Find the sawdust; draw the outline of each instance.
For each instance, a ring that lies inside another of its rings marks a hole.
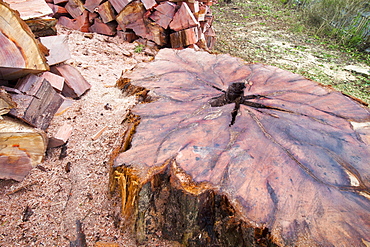
[[[76,239],[76,221],[81,219],[88,246],[93,246],[97,241],[113,242],[123,246],[138,246],[129,232],[119,230],[119,203],[110,200],[108,191],[109,169],[108,161],[113,148],[117,145],[119,133],[124,130],[122,122],[129,108],[135,104],[135,99],[131,97],[124,97],[119,89],[113,87],[123,71],[131,69],[139,62],[149,61],[153,58],[141,53],[134,53],[135,44],[122,42],[119,37],[109,37],[97,34],[87,34],[58,27],[58,34],[65,34],[69,36],[69,46],[72,58],[65,63],[75,66],[92,86],[91,90],[77,100],[72,100],[72,105],[60,115],[55,116],[47,132],[49,138],[55,133],[58,127],[66,123],[73,125],[73,132],[67,144],[66,158],[60,157],[62,148],[49,149],[44,162],[34,169],[30,173],[21,183],[16,182],[0,180],[0,246],[69,246],[69,242]],[[149,242],[149,246],[173,246],[168,243],[154,239]]]

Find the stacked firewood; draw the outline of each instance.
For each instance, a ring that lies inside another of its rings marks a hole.
[[[7,179],[22,180],[32,168],[38,165],[43,159],[47,147],[56,147],[66,143],[72,131],[71,126],[65,125],[60,128],[54,137],[48,139],[45,132],[54,116],[58,111],[62,111],[71,100],[81,97],[91,86],[75,68],[63,62],[70,58],[66,35],[41,37],[37,41],[31,30],[20,17],[18,13],[12,9],[5,3],[0,0],[0,50],[4,56],[0,56],[0,175],[0,179]]]
[[[160,47],[169,47],[176,48],[187,47],[195,44],[204,49],[212,49],[215,42],[215,34],[212,24],[213,18],[210,7],[212,4],[212,0],[175,0],[167,1],[145,0],[136,0],[132,1],[128,0],[45,0],[53,11],[53,17],[58,18],[58,22],[62,25],[72,29],[79,30],[83,32],[94,32],[107,35],[118,35],[126,41],[130,42],[140,37],[154,42]]]

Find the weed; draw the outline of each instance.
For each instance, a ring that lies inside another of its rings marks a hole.
[[[134,52],[137,53],[141,53],[144,49],[145,46],[141,44],[138,45],[134,48]]]

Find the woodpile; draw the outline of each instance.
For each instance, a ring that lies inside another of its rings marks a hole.
[[[46,0],[49,6],[53,11],[52,17],[58,18],[58,23],[69,28],[86,32],[95,32],[101,34],[113,36],[118,35],[126,41],[131,42],[139,37],[149,40],[153,42],[160,47],[167,47],[178,48],[196,45],[204,49],[212,49],[215,42],[215,32],[212,26],[213,17],[210,7],[212,4],[212,0],[157,1],[153,0],[136,0],[132,1],[128,0]]]
[[[62,106],[67,97],[76,99],[82,96],[91,86],[74,67],[64,63],[70,56],[67,44],[67,36],[55,36],[43,37],[37,40],[28,25],[22,20],[20,16],[33,16],[25,13],[23,9],[24,5],[12,5],[19,8],[20,15],[6,4],[0,0],[0,112],[0,179],[13,179],[19,181],[23,179],[33,167],[37,166],[43,159],[48,143],[48,139],[45,132],[54,116]],[[72,131],[71,126],[63,125],[49,143],[49,147],[57,147],[66,143]]]

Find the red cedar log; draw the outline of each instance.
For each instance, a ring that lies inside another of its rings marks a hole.
[[[53,148],[58,147],[66,143],[70,137],[72,133],[74,127],[67,123],[65,123],[60,127],[59,127],[57,132],[54,136],[49,139],[48,148]]]
[[[96,18],[94,21],[94,23],[89,29],[90,32],[94,32],[105,35],[112,36],[116,35],[116,33],[117,23],[113,22],[107,23],[103,23],[100,19]]]
[[[63,16],[62,16],[58,19],[58,23],[61,25],[66,27],[70,29],[77,30],[84,32],[88,32],[88,29],[90,25],[89,18],[89,12],[86,10],[85,10],[82,15],[75,19],[71,19],[67,17]]]
[[[139,1],[134,1],[127,5],[121,12],[117,17],[116,20],[122,29],[125,30],[128,28],[133,30],[138,36],[154,41],[158,45],[162,46],[166,44],[166,35],[164,29],[156,23],[152,22],[147,18],[145,17],[146,11],[143,4]]]
[[[64,7],[54,4],[48,3],[48,6],[52,9],[53,13],[52,17],[55,18],[60,18],[61,16],[65,16],[69,15],[68,11]]]
[[[67,0],[54,0],[54,4],[58,5],[67,3],[69,1]]]
[[[195,2],[187,2],[187,4],[192,12],[193,13],[195,14],[199,12],[200,8],[199,10],[199,2],[197,1],[193,1]]]
[[[46,150],[47,142],[46,134],[40,130],[29,126],[22,122],[12,118],[4,116],[0,121],[0,143],[3,145],[0,145],[0,168],[0,179],[13,179],[19,181],[23,180],[26,175],[28,174],[31,169],[42,162]]]
[[[86,0],[84,6],[84,7],[92,13],[96,10],[94,9],[97,8],[103,0]]]
[[[47,80],[56,91],[57,89],[57,92],[61,92],[63,88],[65,79],[62,77],[53,73],[47,71],[43,73],[39,76]]]
[[[62,93],[65,97],[77,98],[81,96],[88,90],[92,87],[91,86],[80,73],[77,69],[67,64],[61,64],[63,65],[53,66],[50,68],[52,72],[61,76],[65,78],[65,83],[63,88]]]
[[[48,70],[48,66],[42,48],[46,49],[36,40],[34,35],[30,29],[20,17],[18,12],[14,11],[4,2],[0,2],[0,10],[2,18],[0,18],[0,25],[1,29],[0,36],[0,79],[7,79],[5,80],[17,79],[29,73],[37,73]]]
[[[53,65],[64,62],[65,61],[71,58],[69,49],[68,44],[68,36],[64,35],[56,35],[58,36],[54,36],[40,37],[40,39],[41,43],[49,49],[49,54],[46,58],[49,65]]]
[[[144,5],[145,9],[149,10],[150,9],[152,8],[157,4],[155,0],[141,0],[141,1]]]
[[[124,9],[127,4],[131,2],[130,0],[109,0],[109,1],[112,5],[116,11],[118,13],[119,13]]]
[[[195,18],[193,14],[188,6],[185,2],[183,2],[180,8],[175,14],[172,21],[169,26],[171,30],[178,31],[186,29],[193,27],[199,26],[199,23]]]
[[[197,43],[200,37],[199,27],[193,27],[188,29],[183,30],[170,34],[171,47],[174,48],[179,48],[189,46],[189,45]]]
[[[18,118],[35,127],[45,130],[49,125],[54,115],[57,111],[64,100],[62,96],[57,93],[52,87],[48,81],[43,78],[38,77],[34,75],[20,79],[17,84],[16,88],[25,94],[12,94],[12,100],[17,103],[17,108],[13,108],[9,113],[11,115]]]
[[[110,2],[108,1],[98,6],[97,11],[99,14],[103,22],[106,23],[110,22],[114,20],[116,16],[115,15],[114,10]]]
[[[150,18],[163,28],[167,29],[169,24],[172,20],[174,16],[176,9],[176,4],[167,1],[160,4],[160,5],[154,8],[155,10],[150,16]]]
[[[83,4],[80,0],[69,0],[65,7],[70,15],[75,19],[79,17],[84,11],[85,10]]]

